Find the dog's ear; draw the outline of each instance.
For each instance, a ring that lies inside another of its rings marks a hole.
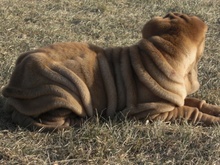
[[[175,22],[177,22],[177,16],[172,13],[168,13],[166,16],[162,17],[155,17],[153,18],[145,24],[142,30],[142,37],[146,39],[147,39],[154,36],[159,36],[161,37],[165,35],[171,35],[176,34],[180,31],[176,23],[175,25]]]
[[[160,36],[164,34],[168,33],[168,32],[171,27],[171,25],[169,23],[163,22],[161,17],[156,17],[152,19],[145,24],[142,30],[142,37],[146,39],[147,39],[153,36]]]

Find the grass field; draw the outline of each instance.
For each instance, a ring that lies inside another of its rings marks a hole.
[[[73,41],[79,41],[92,43],[103,47],[116,46],[126,46],[136,43],[141,37],[141,30],[146,21],[154,16],[163,15],[172,11],[194,14],[202,18],[208,24],[209,28],[207,35],[206,46],[204,54],[199,66],[199,78],[201,85],[200,90],[194,94],[197,98],[204,99],[211,103],[220,105],[220,10],[220,0],[131,0],[22,0],[0,0],[0,87],[6,85],[9,79],[14,66],[15,61],[20,53],[56,42]],[[178,164],[190,164],[195,165],[208,164],[220,164],[220,126],[208,127],[193,126],[186,123],[182,125],[157,122],[153,124],[144,124],[134,121],[101,121],[98,119],[86,122],[81,129],[73,129],[51,134],[34,132],[30,132],[15,125],[7,118],[3,111],[4,98],[1,95],[0,102],[0,164],[50,164],[54,165],[73,164],[124,164],[128,165],[133,164],[165,164],[169,165]]]

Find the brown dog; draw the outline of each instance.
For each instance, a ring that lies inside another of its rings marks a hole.
[[[79,118],[90,117],[96,112],[103,115],[112,117],[116,112],[121,111],[124,115],[138,119],[145,120],[152,120],[173,121],[180,118],[188,120],[194,123],[200,122],[209,125],[220,122],[219,113],[220,115],[220,106],[211,105],[197,99],[185,97],[199,89],[199,84],[197,78],[197,64],[203,52],[207,26],[198,17],[175,13],[170,13],[164,17],[156,17],[149,21],[142,30],[143,38],[140,42],[130,47],[122,47],[103,49],[92,45],[80,43],[60,43],[22,54],[17,60],[15,69],[9,83],[3,90],[3,95],[7,98],[6,109],[12,116],[13,121],[23,126],[31,128],[35,126],[51,129],[58,128],[65,128],[70,126],[76,124]]]

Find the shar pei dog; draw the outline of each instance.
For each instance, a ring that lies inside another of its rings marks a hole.
[[[208,104],[205,101],[194,98],[189,98],[186,96],[198,90],[199,86],[197,78],[197,65],[202,55],[204,47],[207,26],[202,20],[197,17],[184,14],[174,13],[170,13],[163,17],[155,17],[146,23],[142,30],[142,39],[134,45],[127,47],[102,48],[90,44],[74,42],[58,43],[22,54],[16,61],[16,65],[8,85],[3,88],[2,93],[7,99],[5,105],[5,109],[10,115],[14,122],[24,127],[31,128],[61,129],[76,125],[83,119],[94,116],[96,114],[108,117],[112,117],[117,113],[121,113],[128,118],[133,118],[144,121],[145,120],[154,121],[156,120],[167,121],[185,120],[194,123],[201,123],[205,125],[212,125],[220,122],[220,106]]]

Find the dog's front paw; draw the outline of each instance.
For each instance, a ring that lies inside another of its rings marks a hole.
[[[216,116],[219,116],[220,118],[220,106],[216,105],[215,105],[204,103],[201,108],[200,110],[205,113]]]

